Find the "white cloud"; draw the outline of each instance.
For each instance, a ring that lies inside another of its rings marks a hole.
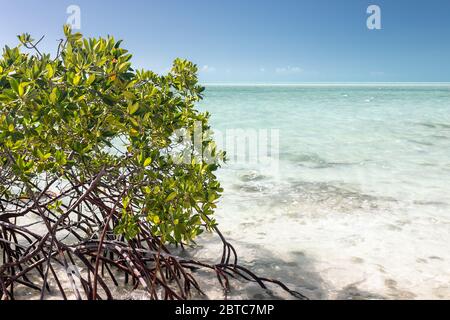
[[[216,71],[216,68],[215,68],[211,66],[205,65],[201,68],[201,72],[207,73],[211,73]]]
[[[382,76],[386,74],[382,71],[374,71],[369,73],[371,74],[369,75],[374,76]]]
[[[263,73],[267,70],[263,67],[261,67],[259,71]]]
[[[298,74],[304,72],[302,71],[304,70],[299,67],[293,67],[289,66],[287,67],[280,67],[275,69],[275,72],[279,74]]]

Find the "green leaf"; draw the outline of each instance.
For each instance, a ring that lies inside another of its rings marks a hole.
[[[136,104],[130,104],[128,107],[128,112],[131,116],[132,115],[137,112],[137,111],[139,108],[139,103],[134,103]]]
[[[131,63],[127,62],[124,62],[126,63],[122,63],[118,68],[119,73],[120,72],[124,72],[130,67]]]
[[[171,193],[167,196],[166,201],[166,202],[170,202],[172,200],[177,196],[177,192],[175,191]]]
[[[127,208],[130,202],[130,198],[127,196],[128,197],[124,197],[122,202],[123,208]]]
[[[150,157],[148,158],[144,161],[144,167],[145,167],[149,166],[152,162],[152,158]]]
[[[37,153],[38,155],[41,160],[44,161],[48,160],[51,156],[51,153],[44,154],[39,148],[37,151]]]
[[[5,94],[0,94],[0,101],[4,102],[8,102],[12,100],[11,97]]]
[[[94,74],[91,74],[88,79],[87,79],[85,84],[88,86],[89,86],[94,82],[96,78]]]
[[[20,97],[23,97],[25,92],[25,87],[29,84],[25,83],[20,83],[18,87],[18,93]]]
[[[49,94],[49,99],[52,104],[56,104],[56,103],[58,100],[58,89],[56,86],[52,91],[50,95]]]
[[[54,71],[53,67],[49,64],[48,63],[46,67],[47,73],[47,78],[50,79],[54,76]]]
[[[58,149],[55,153],[55,159],[58,164],[63,166],[67,164],[67,160],[65,155],[63,151],[59,150]]]
[[[9,81],[11,87],[18,95],[19,93],[19,85],[17,81],[13,78],[12,77]]]
[[[71,33],[72,29],[71,31],[71,26],[69,24],[65,24],[63,28],[64,34],[67,37],[69,37]]]
[[[145,186],[144,188],[144,192],[147,194],[149,194],[153,191],[152,190],[149,186]]]
[[[81,77],[78,73],[73,79],[73,84],[76,86],[80,83]]]

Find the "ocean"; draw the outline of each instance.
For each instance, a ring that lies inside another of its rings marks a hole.
[[[232,156],[217,173],[225,190],[215,214],[220,228],[237,250],[242,264],[263,275],[281,280],[293,288],[315,299],[422,299],[450,299],[450,84],[379,84],[243,85],[207,85],[204,99],[198,108],[211,113],[211,124],[221,145]],[[199,254],[210,253],[212,258],[219,249],[210,234],[200,240]],[[259,292],[244,285],[234,292],[236,298],[259,298]],[[228,137],[247,135],[240,143]]]

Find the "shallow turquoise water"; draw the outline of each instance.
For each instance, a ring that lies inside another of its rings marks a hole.
[[[252,161],[251,151],[246,158],[231,159],[221,170],[219,175],[225,189],[217,214],[222,229],[240,250],[246,264],[285,281],[317,298],[450,298],[450,85],[378,85],[207,86],[206,95],[199,109],[210,111],[213,128],[220,134],[230,129],[241,129],[259,134],[270,129],[278,129],[278,151],[268,156],[272,161],[270,168],[262,161]],[[235,145],[224,143],[226,151]]]

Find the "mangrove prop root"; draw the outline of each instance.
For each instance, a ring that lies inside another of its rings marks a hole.
[[[223,244],[222,256],[217,264],[209,264],[201,261],[191,260],[172,254],[168,247],[161,242],[160,238],[152,234],[151,228],[144,218],[138,221],[139,233],[134,239],[128,240],[121,236],[116,235],[113,231],[120,219],[121,214],[118,205],[119,193],[113,193],[96,185],[101,178],[102,172],[89,184],[85,185],[80,184],[58,194],[48,193],[49,185],[27,198],[7,199],[0,197],[0,300],[24,299],[18,292],[34,292],[42,299],[47,299],[51,293],[53,298],[68,299],[115,299],[114,289],[121,286],[144,290],[150,299],[191,299],[195,293],[199,296],[205,295],[196,278],[196,271],[201,270],[210,271],[223,290],[225,299],[232,288],[232,279],[254,282],[266,290],[269,284],[277,286],[299,299],[307,299],[303,294],[291,290],[281,282],[259,276],[239,264],[236,251],[215,226],[214,231],[220,238]],[[52,204],[66,198],[71,201],[62,201],[58,214],[50,209]]]

